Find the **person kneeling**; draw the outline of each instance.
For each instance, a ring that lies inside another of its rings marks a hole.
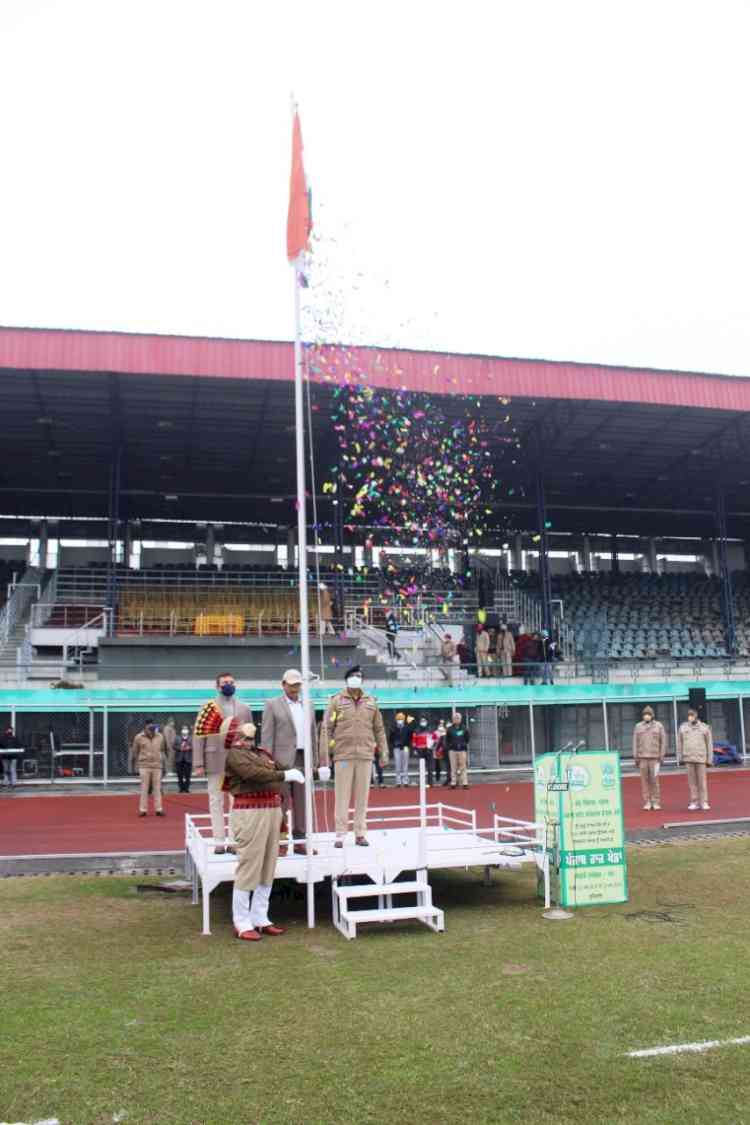
[[[231,834],[235,841],[237,858],[232,904],[233,921],[237,938],[248,941],[259,941],[262,935],[277,936],[285,932],[284,928],[272,924],[267,913],[278,856],[281,821],[281,792],[284,781],[304,784],[304,774],[298,769],[279,769],[271,756],[255,744],[255,725],[228,718],[220,725],[226,751],[225,786],[232,793],[234,801],[230,819]]]

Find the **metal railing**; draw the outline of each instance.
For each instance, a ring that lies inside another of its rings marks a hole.
[[[0,613],[0,643],[8,644],[14,630],[22,621],[30,604],[40,596],[41,587],[39,571],[35,569],[29,569],[25,574],[21,581],[12,587],[12,591],[5,605]]]

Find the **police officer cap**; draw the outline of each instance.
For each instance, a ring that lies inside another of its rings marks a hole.
[[[348,680],[351,676],[356,675],[363,676],[362,670],[360,665],[354,665],[347,670],[345,674],[345,680]]]

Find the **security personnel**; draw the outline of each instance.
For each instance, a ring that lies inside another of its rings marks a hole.
[[[687,714],[687,721],[681,724],[678,733],[678,761],[686,765],[690,798],[689,811],[709,810],[706,770],[708,766],[713,764],[713,741],[710,727],[699,720],[696,709],[690,708]]]
[[[379,750],[381,765],[388,765],[388,746],[382,717],[375,698],[363,692],[363,675],[360,665],[348,669],[345,678],[346,688],[330,700],[321,725],[319,748],[320,765],[328,768],[332,757],[335,765],[335,848],[343,847],[348,828],[349,799],[354,798],[354,823],[355,845],[368,846],[366,835],[366,820],[372,768],[375,751]]]
[[[659,769],[666,755],[667,739],[665,730],[661,722],[655,720],[653,709],[648,705],[643,708],[642,721],[636,724],[633,731],[633,754],[634,762],[640,773],[642,795],[644,811],[661,809],[660,798]]]

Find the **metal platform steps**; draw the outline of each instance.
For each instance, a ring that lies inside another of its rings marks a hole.
[[[342,884],[336,879],[332,879],[333,921],[336,928],[349,940],[356,938],[358,925],[365,923],[385,923],[408,920],[417,920],[437,932],[444,932],[444,912],[433,905],[431,887],[426,877],[426,872],[417,872],[416,880],[404,882]],[[350,899],[371,898],[378,896],[378,907],[370,909],[350,909]],[[393,906],[394,895],[416,895],[416,905]]]

